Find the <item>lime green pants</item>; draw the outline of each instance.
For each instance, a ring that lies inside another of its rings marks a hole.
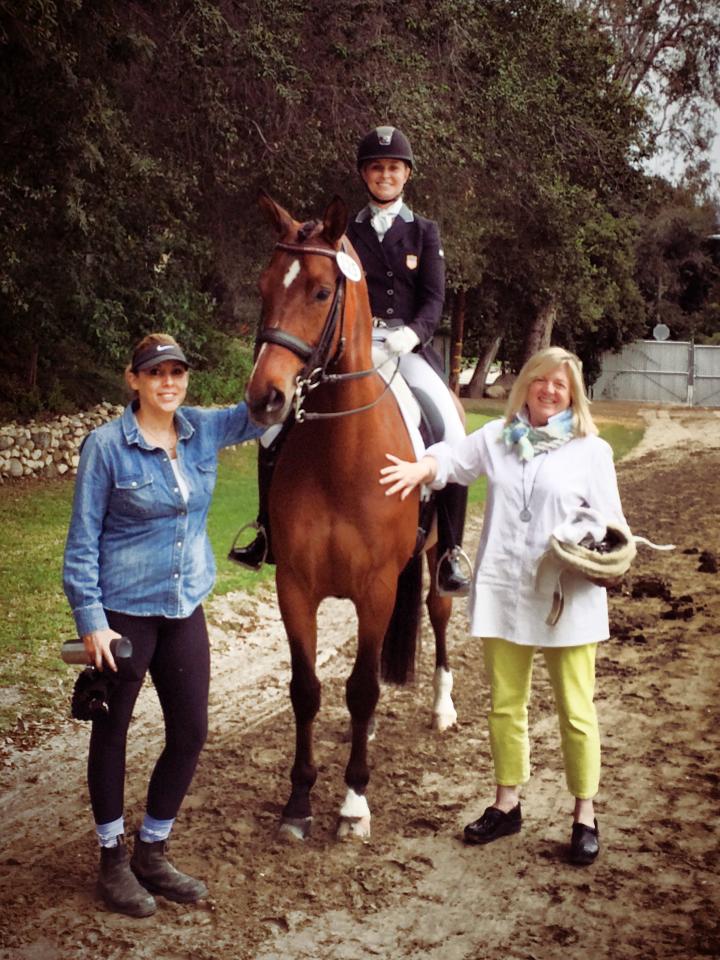
[[[542,648],[553,690],[558,714],[566,779],[569,791],[575,798],[590,799],[598,792],[600,771],[600,737],[594,701],[596,643],[572,647]],[[484,638],[483,643],[485,666],[491,689],[491,709],[488,716],[491,748],[497,785],[514,786],[527,782],[530,776],[530,754],[528,730],[528,712],[535,647],[518,645],[499,638]]]

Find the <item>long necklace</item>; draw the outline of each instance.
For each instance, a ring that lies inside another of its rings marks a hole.
[[[528,523],[532,518],[532,513],[529,509],[538,476],[546,460],[543,460],[537,470],[533,479],[529,495],[526,499],[525,475],[527,462],[523,460],[522,467],[522,489],[523,507],[519,515],[521,522]]]

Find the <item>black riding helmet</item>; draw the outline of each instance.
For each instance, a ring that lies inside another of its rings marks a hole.
[[[360,142],[357,154],[357,166],[359,171],[367,161],[378,159],[397,159],[405,161],[413,170],[414,166],[414,158],[410,143],[406,136],[398,129],[392,126],[380,126],[368,133]]]

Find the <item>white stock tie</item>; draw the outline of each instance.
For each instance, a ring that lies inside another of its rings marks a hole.
[[[382,242],[385,234],[391,227],[395,216],[382,210],[380,210],[371,217],[371,224],[377,235],[380,242]]]

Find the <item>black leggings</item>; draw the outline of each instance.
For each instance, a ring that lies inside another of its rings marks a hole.
[[[165,725],[165,746],[156,764],[148,786],[147,811],[155,819],[166,820],[174,818],[190,785],[207,733],[209,677],[209,641],[203,609],[200,605],[189,618],[139,617],[106,610],[109,627],[133,641],[133,659],[143,674],[149,669],[164,715]],[[93,720],[88,763],[88,784],[95,822],[99,824],[112,822],[123,815],[127,733],[135,703],[142,685],[141,681],[119,681],[109,699],[109,714]]]

